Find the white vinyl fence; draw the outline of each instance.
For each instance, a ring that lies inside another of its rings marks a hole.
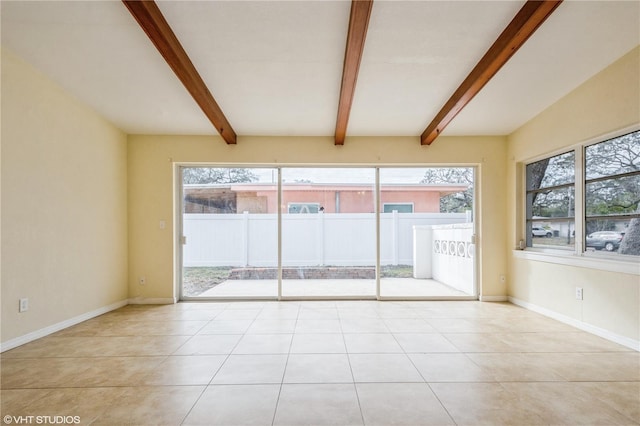
[[[475,245],[473,241],[474,228],[473,223],[456,224],[429,226],[415,226],[414,231],[415,248],[414,267],[414,278],[423,279],[433,279],[471,295],[476,293],[474,289],[474,271]]]
[[[286,214],[282,216],[282,246],[283,266],[359,266],[374,265],[376,245],[375,215],[371,213],[352,214],[344,213],[320,213],[316,214]],[[187,243],[184,247],[183,262],[185,267],[204,266],[234,266],[277,267],[277,214],[254,214],[244,213],[240,214],[185,214],[183,220]],[[381,213],[381,265],[413,265],[413,226],[418,225],[433,225],[462,223],[467,220],[466,214],[427,213]]]

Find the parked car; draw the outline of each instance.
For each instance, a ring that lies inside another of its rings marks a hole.
[[[610,231],[599,231],[588,235],[586,238],[586,248],[594,248],[597,250],[603,249],[607,251],[614,251],[618,249],[623,236],[621,233]]]
[[[533,227],[532,230],[532,236],[535,237],[545,237],[549,238],[553,236],[553,231],[551,230],[546,229],[538,227]]]

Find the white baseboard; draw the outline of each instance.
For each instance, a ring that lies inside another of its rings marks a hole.
[[[28,343],[35,340],[80,323],[106,313],[127,305],[129,301],[123,300],[97,309],[63,321],[10,340],[0,343],[0,353]]]
[[[129,304],[172,304],[176,303],[176,298],[152,298],[136,297],[134,298],[130,298],[128,301]]]
[[[479,300],[483,302],[504,302],[508,301],[508,300],[507,296],[489,296],[479,295]]]
[[[603,338],[640,352],[640,341],[616,334],[608,330],[600,328],[584,322],[556,312],[548,309],[510,296],[508,299],[511,303],[541,314],[577,328],[584,331],[588,332]]]

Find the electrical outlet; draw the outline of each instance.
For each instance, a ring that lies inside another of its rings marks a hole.
[[[19,312],[24,312],[28,311],[29,307],[29,303],[28,298],[23,298],[19,299]]]
[[[576,287],[575,290],[575,296],[577,300],[583,300],[583,288],[579,287]]]
[[[500,278],[500,283],[503,283],[503,285],[506,281],[506,276],[504,275],[500,275],[499,280]]]
[[[139,279],[139,285],[145,285],[146,283],[146,278],[144,276],[140,276]]]

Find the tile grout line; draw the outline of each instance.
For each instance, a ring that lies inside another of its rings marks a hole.
[[[285,363],[285,367],[283,371],[277,398],[272,418],[271,425],[273,426],[275,422],[276,417],[284,384],[284,380],[286,373],[293,343],[295,336],[295,331],[297,327],[298,319],[300,315],[301,305],[297,305],[298,307],[297,313],[295,321],[292,335],[291,340],[289,345],[289,349],[287,353],[287,357]],[[278,304],[281,303],[279,300]]]
[[[365,423],[364,414],[362,408],[362,404],[361,404],[356,382],[350,357],[350,353],[348,349],[344,331],[342,327],[342,319],[338,311],[338,317],[341,333],[342,339],[345,346],[345,350],[353,382],[353,388],[355,392],[361,419],[363,425],[367,424]]]

